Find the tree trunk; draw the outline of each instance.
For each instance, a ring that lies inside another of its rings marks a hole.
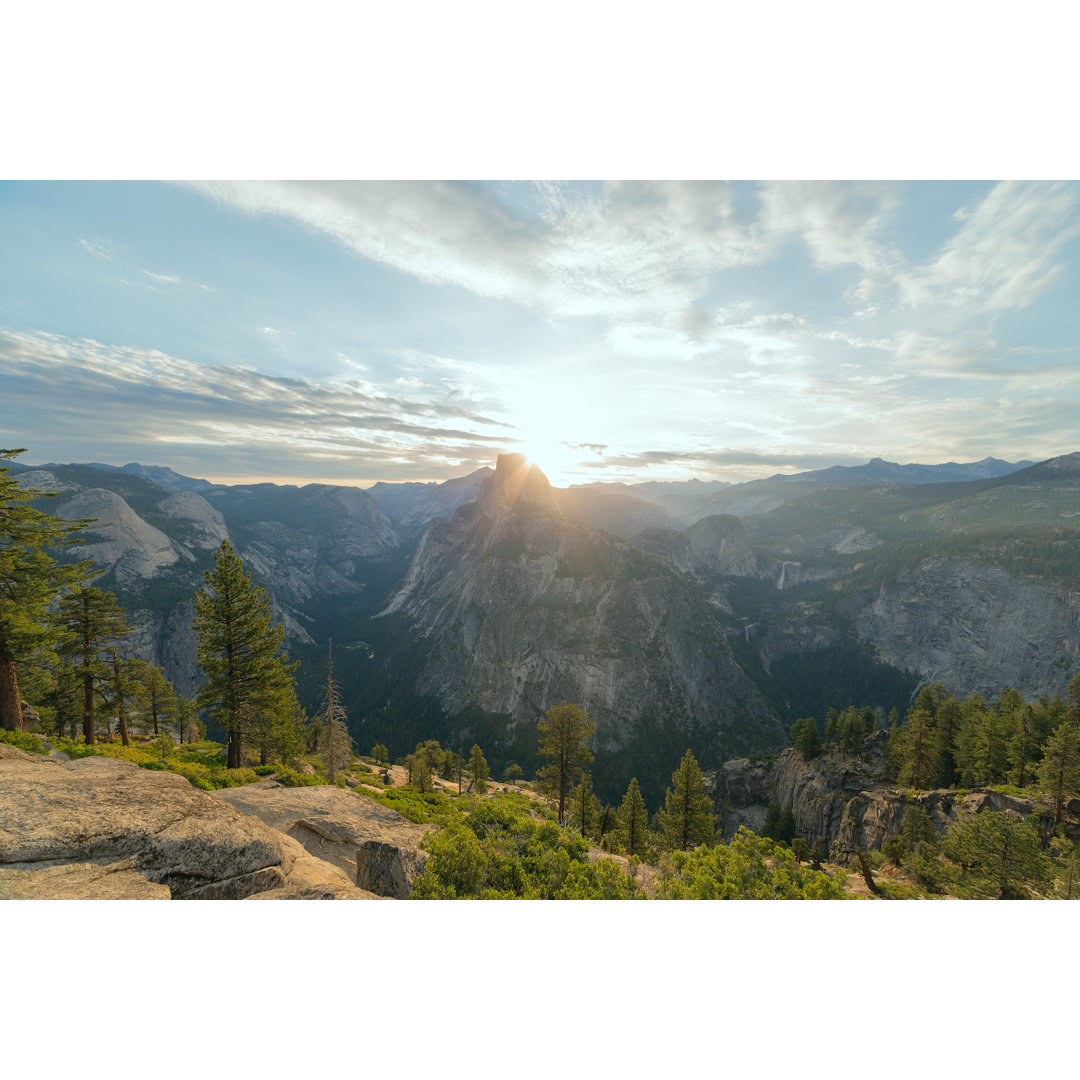
[[[864,880],[867,887],[873,895],[879,894],[880,890],[877,884],[874,882],[868,861],[867,856],[865,851],[858,851],[857,857]]]
[[[0,729],[22,731],[23,722],[17,675],[13,663],[6,659],[0,659]]]
[[[241,767],[240,738],[240,733],[237,727],[229,731],[228,740],[228,749],[227,768],[232,769],[237,769]]]
[[[122,745],[126,747],[130,746],[124,698],[123,694],[120,662],[115,652],[113,658],[114,674],[117,690],[118,719]]]
[[[93,690],[93,675],[89,670],[83,670],[83,725],[84,741],[86,745],[95,745],[95,720]]]

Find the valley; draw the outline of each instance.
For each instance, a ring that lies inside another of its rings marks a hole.
[[[687,754],[701,767],[726,842],[736,843],[741,825],[777,837],[764,815],[785,807],[808,850],[848,868],[900,835],[906,806],[928,806],[941,836],[963,825],[966,791],[919,794],[914,804],[897,786],[893,738],[930,687],[973,703],[1007,693],[1037,711],[1063,694],[1078,670],[1080,606],[1073,588],[1080,566],[1080,454],[1018,468],[993,460],[965,468],[983,475],[957,480],[958,467],[871,466],[740,485],[596,485],[560,490],[521,455],[500,455],[493,468],[440,484],[345,486],[214,485],[159,466],[14,465],[12,477],[82,542],[54,552],[63,565],[89,559],[96,588],[115,593],[131,632],[116,643],[117,654],[156,666],[188,698],[203,684],[193,599],[228,548],[261,590],[295,674],[306,735],[265,735],[261,763],[276,738],[305,738],[311,782],[328,783],[318,730],[330,647],[346,731],[353,748],[381,745],[399,782],[414,787],[418,768],[432,769],[432,795],[453,800],[470,744],[493,776],[544,776],[543,725],[558,705],[571,701],[589,717],[588,814],[614,814],[631,778],[645,809],[661,807]],[[824,725],[858,710],[866,744],[851,763],[834,748],[829,768],[808,773],[790,744],[800,724]],[[180,774],[264,820],[275,795],[249,799],[244,785],[280,788],[296,771],[193,773]],[[63,725],[41,674],[21,674],[30,728]],[[986,787],[1006,774],[987,772],[975,811],[1035,815],[1036,806]],[[326,825],[305,846],[360,880],[326,844],[356,845],[358,832]],[[649,895],[692,895],[700,868],[686,864],[676,878],[650,879]],[[310,896],[284,869],[262,877],[285,895]],[[572,887],[622,895],[621,879],[589,879]],[[455,860],[462,833],[452,831],[431,850]],[[106,734],[111,742],[116,698],[103,682]],[[633,855],[633,848],[600,846],[602,826],[591,857]],[[428,876],[419,895],[442,896],[450,883]],[[351,788],[367,792],[363,775],[346,770]],[[337,878],[325,895],[352,896]],[[207,716],[210,740],[226,734]],[[1037,764],[1042,741],[1024,751]],[[921,887],[909,878],[894,894]]]

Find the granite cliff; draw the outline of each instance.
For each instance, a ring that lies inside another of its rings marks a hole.
[[[417,686],[454,712],[472,703],[489,712],[510,714],[515,723],[532,723],[549,707],[567,700],[584,705],[598,722],[598,746],[623,747],[645,726],[663,718],[685,732],[696,729],[717,747],[777,747],[784,743],[784,731],[755,686],[736,664],[724,636],[696,584],[675,571],[669,563],[611,535],[566,519],[544,475],[517,455],[505,455],[475,502],[461,507],[449,521],[433,521],[421,541],[404,582],[383,614],[401,616],[428,652]]]

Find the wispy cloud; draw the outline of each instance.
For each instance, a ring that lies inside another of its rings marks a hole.
[[[1057,279],[1063,268],[1059,262],[1064,245],[1079,234],[1080,189],[1072,182],[999,182],[977,206],[963,209],[960,228],[933,260],[923,266],[898,274],[897,279],[903,301],[913,309],[935,304],[986,312],[1026,308]]]
[[[444,182],[268,183],[202,183],[194,186],[221,204],[251,215],[266,214],[293,219],[362,255],[431,283],[457,285],[483,297],[515,301],[555,318],[628,315],[634,312],[664,313],[684,308],[698,296],[710,272],[758,260],[766,249],[734,214],[732,188],[724,183],[609,183],[585,193],[557,184],[536,184],[537,213],[528,219],[513,214],[485,188]]]
[[[158,273],[143,269],[141,273],[159,283],[177,285],[182,284],[182,279],[174,275]]]
[[[112,260],[108,250],[109,244],[105,241],[94,239],[78,238],[77,243],[84,251],[93,256],[107,261]]]
[[[481,467],[513,438],[508,424],[478,413],[459,401],[445,401],[437,394],[392,394],[359,379],[322,384],[303,379],[268,375],[244,366],[204,366],[155,351],[105,345],[94,341],[0,330],[0,376],[4,378],[7,424],[13,426],[17,418],[28,429],[47,423],[52,441],[65,428],[83,433],[95,432],[97,444],[129,453],[148,444],[182,449],[187,458],[202,456],[204,472],[212,471],[222,452],[262,454],[281,463],[289,475],[326,475],[329,466],[343,475],[375,477],[391,466],[406,464],[423,475],[445,464]]]

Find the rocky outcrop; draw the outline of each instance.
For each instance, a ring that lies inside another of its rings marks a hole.
[[[1080,656],[1080,594],[1051,583],[1013,575],[1001,568],[965,559],[927,559],[914,568],[906,569],[853,604],[851,613],[858,636],[876,645],[880,658],[898,668],[921,673],[925,683],[941,683],[960,695],[976,691],[990,699],[1004,686],[1012,687],[1029,699],[1062,691]]]
[[[407,898],[413,878],[423,867],[427,855],[419,850],[419,841],[432,826],[411,823],[395,811],[382,806],[363,795],[331,786],[285,788],[271,781],[218,791],[213,796],[298,841],[310,856],[337,866],[363,890],[380,895]]]
[[[437,697],[451,713],[473,703],[492,713],[509,713],[515,722],[532,722],[549,707],[567,701],[583,705],[598,723],[598,745],[619,748],[661,717],[677,728],[709,732],[730,751],[782,745],[784,731],[755,686],[740,669],[698,587],[663,561],[605,533],[568,521],[551,507],[545,477],[522,472],[519,462],[502,459],[476,502],[460,508],[449,522],[434,521],[422,539],[404,583],[384,613],[401,615],[428,651],[415,689]]]
[[[414,880],[423,869],[427,858],[426,853],[408,849],[378,840],[366,840],[358,848],[356,858],[356,886],[379,895],[399,899],[406,899],[411,893]]]
[[[910,792],[889,787],[886,758],[887,734],[883,730],[865,739],[859,757],[850,757],[832,750],[808,762],[790,747],[768,762],[737,759],[725,763],[715,776],[714,795],[723,820],[724,837],[730,839],[742,824],[760,831],[770,801],[792,810],[797,834],[830,861],[845,865],[860,851],[880,849],[887,838],[900,833],[905,811],[912,807],[925,809],[939,834],[944,835],[951,824],[964,815],[986,811],[1009,812],[1025,817],[1046,812],[1048,804],[1035,798],[1019,798],[984,789],[968,792],[945,790]],[[1080,820],[1070,808],[1063,824],[1070,839],[1080,839]]]
[[[126,762],[100,756],[65,762],[30,754],[0,743],[0,896],[65,898],[170,897],[176,899],[239,899],[269,891],[321,888],[357,898],[365,896],[338,867],[311,857],[297,842],[170,773],[148,771]]]

